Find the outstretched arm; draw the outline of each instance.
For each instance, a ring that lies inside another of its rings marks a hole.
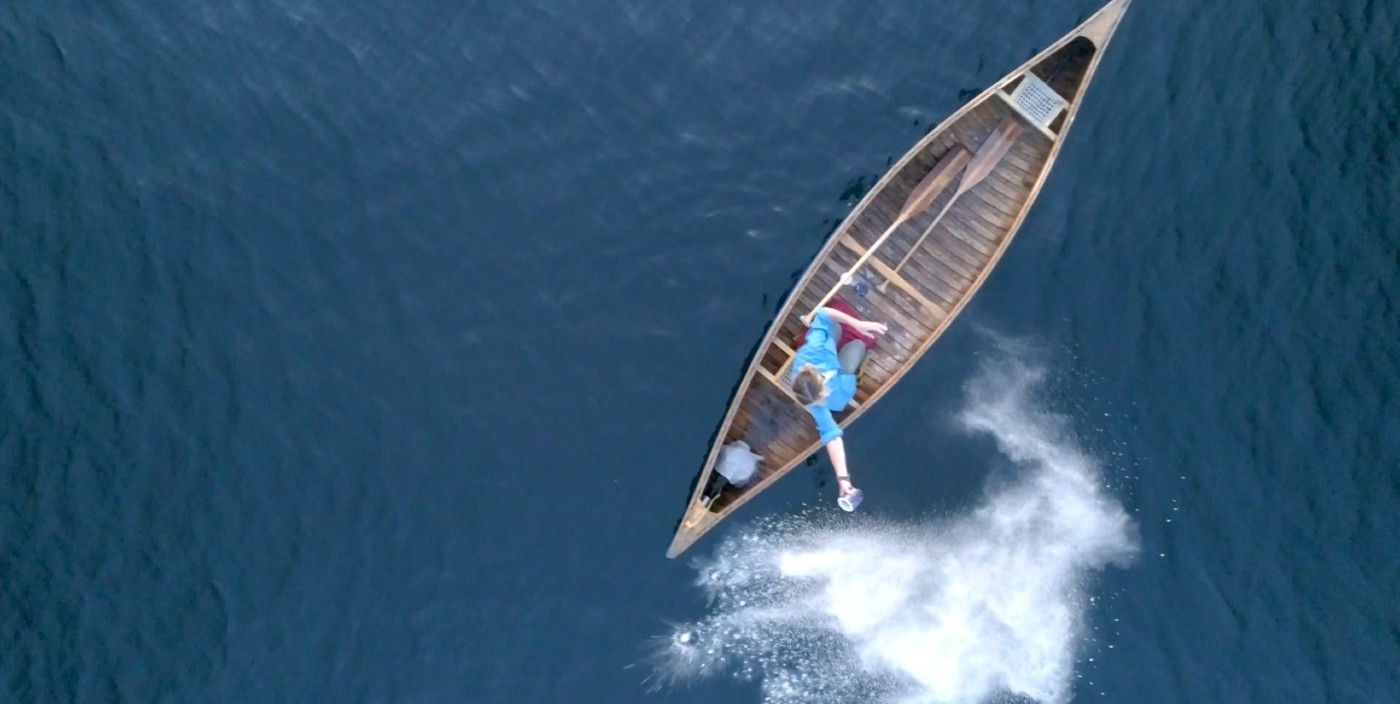
[[[853,488],[848,473],[844,448],[843,438],[839,437],[829,442],[825,446],[838,481],[839,494],[843,496],[850,492]]]
[[[867,333],[877,334],[885,332],[887,328],[886,324],[859,320],[848,314],[834,308],[828,307],[823,309],[832,320],[843,325],[848,325]]]

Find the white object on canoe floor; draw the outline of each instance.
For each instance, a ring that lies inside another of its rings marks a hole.
[[[752,453],[747,443],[742,440],[738,440],[723,447],[721,452],[716,470],[732,484],[742,486],[748,483],[756,472],[758,464],[763,458],[759,455]]]

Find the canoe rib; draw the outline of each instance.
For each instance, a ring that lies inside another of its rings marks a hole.
[[[874,350],[852,406],[835,416],[843,429],[875,404],[935,342],[984,282],[1009,245],[1046,180],[1106,48],[1131,0],[1113,0],[1080,26],[994,84],[941,123],[892,166],[834,232],[793,289],[759,345],[721,423],[666,556],[678,556],[721,520],[790,471],[821,446],[807,411],[796,404],[781,380],[804,328],[797,318],[809,311],[896,220],[912,192],[953,149],[980,146],[997,126],[1009,118],[1022,120],[1025,127],[984,180],[957,199],[921,242],[915,243],[954,194],[938,193],[928,210],[911,217],[873,253],[852,280],[871,283],[865,298],[846,297],[867,318],[889,323],[891,329]],[[1067,106],[1046,126],[1033,123],[1006,99],[1029,71],[1065,99]],[[764,457],[756,479],[744,487],[733,486],[714,470],[721,446],[744,438]]]

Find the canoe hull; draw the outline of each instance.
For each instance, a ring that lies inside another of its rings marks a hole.
[[[888,323],[890,330],[870,356],[853,405],[836,418],[843,428],[858,418],[898,382],[939,337],[985,281],[1012,240],[1046,180],[1109,41],[1131,0],[1115,0],[1060,40],[993,85],[933,129],[890,168],[834,232],[800,279],[758,346],[722,422],[667,555],[674,558],[731,513],[817,451],[821,445],[809,414],[794,401],[785,383],[793,350],[805,329],[801,319],[834,288],[866,318]],[[906,219],[900,216],[915,189],[945,160],[978,150],[994,132],[1011,125],[1016,138],[982,180],[965,192],[949,186],[923,210]],[[721,446],[743,438],[764,458],[757,480],[743,487],[731,486],[713,470]],[[1036,82],[1032,75],[1065,101],[1050,122],[1013,96],[1024,81],[1030,89]],[[866,261],[854,274],[854,282],[865,283],[862,297],[839,285],[842,276],[866,254]],[[898,221],[903,223],[881,238]]]

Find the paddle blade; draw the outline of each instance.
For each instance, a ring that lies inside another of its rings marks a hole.
[[[958,192],[962,193],[970,189],[986,178],[1014,144],[1023,128],[1017,117],[1011,116],[1004,119],[992,132],[979,148],[969,164]]]
[[[899,214],[897,221],[901,222],[928,208],[958,175],[972,158],[971,152],[961,144],[955,144],[911,192]]]

